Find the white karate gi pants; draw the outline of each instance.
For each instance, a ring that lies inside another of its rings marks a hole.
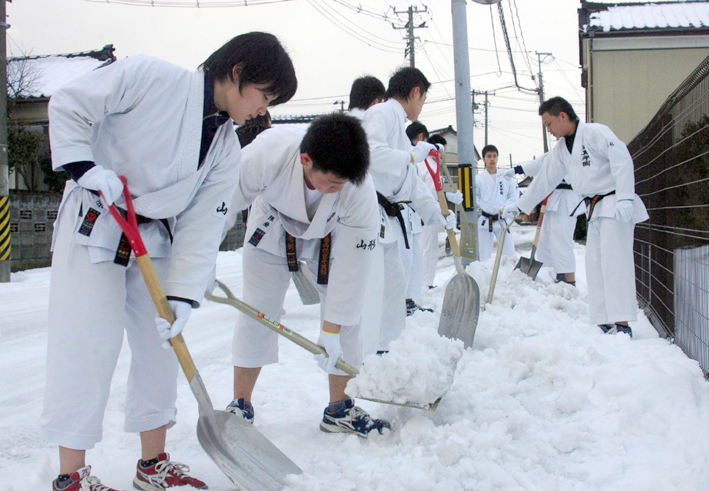
[[[290,284],[291,273],[288,269],[286,257],[278,256],[257,248],[246,242],[243,249],[242,265],[243,269],[243,301],[261,312],[273,322],[279,323],[286,292]],[[238,318],[234,331],[232,346],[232,365],[245,368],[257,368],[278,362],[278,334],[250,317],[242,313]],[[355,367],[361,366],[362,360],[362,347],[360,339],[360,324],[349,326],[341,326],[340,341],[343,352],[343,359]],[[322,326],[323,316],[327,295],[327,285],[315,284],[321,299],[320,327]],[[314,279],[317,278],[318,260],[302,257]],[[349,375],[336,369],[334,375]]]
[[[50,287],[46,385],[43,411],[40,419],[42,436],[50,443],[76,450],[90,449],[102,439],[102,423],[109,395],[111,381],[122,345],[124,330],[132,353],[126,391],[124,432],[143,432],[176,423],[176,384],[178,372],[178,362],[173,350],[164,349],[154,321],[156,310],[137,264],[132,259],[127,268],[110,262],[91,263],[87,247],[72,242],[73,220],[65,219],[58,222],[53,256]],[[167,278],[169,259],[153,259],[153,264],[162,282]],[[80,203],[66,202],[62,216],[77,217]]]
[[[492,256],[493,252],[497,252],[493,244],[496,238],[499,243],[501,229],[500,220],[493,221],[493,232],[489,232],[488,218],[482,215],[478,220],[478,242],[479,260],[482,261],[486,260]],[[508,229],[504,242],[502,254],[510,257],[515,255],[514,240],[510,229]]]
[[[566,211],[548,211],[544,214],[539,241],[537,247],[535,259],[541,262],[546,266],[552,267],[554,274],[575,273],[576,269],[576,259],[574,253],[574,246],[573,237],[578,217],[570,217]]]
[[[588,223],[585,261],[588,289],[590,322],[594,324],[612,324],[619,321],[636,321],[638,306],[636,296],[635,273],[633,246],[634,224],[613,219],[600,217]]]
[[[419,233],[415,234],[408,234],[409,246],[411,247],[407,250],[403,240],[399,242],[401,256],[404,267],[406,282],[406,299],[420,299],[421,295],[421,289],[423,270],[423,258],[420,238],[422,234]]]
[[[424,226],[421,236],[422,262],[422,285],[426,287],[434,285],[436,271],[439,252],[438,235],[438,225],[431,225],[429,226]]]

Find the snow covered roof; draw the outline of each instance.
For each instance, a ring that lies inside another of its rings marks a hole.
[[[68,54],[19,57],[8,58],[8,83],[12,84],[13,77],[24,77],[23,87],[18,95],[28,98],[35,98],[50,97],[55,90],[65,84],[81,76],[98,68],[116,61],[113,45],[107,45],[102,50]]]
[[[605,4],[583,2],[583,8],[589,11],[586,22],[582,22],[581,28],[584,33],[593,32],[602,32],[606,33],[622,31],[626,32],[635,30],[694,29],[709,29],[709,3],[702,1],[638,3],[628,4]]]

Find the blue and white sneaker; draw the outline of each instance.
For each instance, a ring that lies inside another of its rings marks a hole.
[[[249,402],[242,398],[233,400],[226,408],[225,411],[229,412],[241,417],[249,423],[253,424],[254,418],[254,410],[253,405]]]
[[[364,438],[373,430],[377,430],[381,434],[384,428],[391,429],[390,423],[386,420],[374,419],[364,410],[356,406],[354,399],[347,399],[330,405],[325,409],[323,419],[320,424],[321,431],[329,433],[352,433]]]
[[[617,333],[623,333],[627,334],[632,338],[633,336],[631,327],[629,325],[625,325],[615,324],[614,328],[616,329]]]
[[[616,334],[617,332],[614,325],[608,324],[601,324],[597,326],[602,330],[604,334]]]

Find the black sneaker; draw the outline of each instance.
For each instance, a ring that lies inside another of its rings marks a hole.
[[[320,424],[321,431],[329,433],[352,433],[364,438],[373,430],[377,430],[381,434],[384,428],[391,429],[390,423],[386,420],[374,419],[364,410],[356,406],[354,399],[348,399],[331,404],[325,409],[323,418]],[[334,412],[330,412],[331,407],[335,409]]]
[[[623,333],[627,334],[632,338],[633,336],[631,327],[629,325],[625,325],[615,324],[615,328],[618,334],[619,333]]]
[[[241,417],[245,420],[252,424],[254,419],[254,409],[252,403],[246,401],[242,398],[233,400],[226,408],[225,411],[229,412]]]
[[[615,326],[610,324],[601,324],[597,326],[602,330],[604,334],[616,334]]]
[[[429,312],[433,312],[433,309],[425,308],[418,305],[412,300],[407,300],[406,302],[406,306],[407,316],[412,316],[415,312],[420,311]]]

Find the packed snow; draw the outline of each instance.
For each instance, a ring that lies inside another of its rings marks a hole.
[[[381,404],[361,399],[357,403],[375,417],[390,419],[393,431],[363,439],[351,435],[322,433],[317,427],[328,400],[326,377],[306,350],[282,338],[280,363],[264,367],[253,397],[257,428],[303,470],[302,476],[288,476],[288,491],[323,491],[652,490],[703,490],[709,481],[709,387],[699,366],[677,347],[660,338],[642,313],[633,325],[634,337],[605,335],[588,321],[583,245],[576,245],[578,288],[554,283],[549,269],[543,268],[535,281],[513,269],[519,258],[502,258],[494,299],[480,315],[473,348],[464,351],[457,365],[450,388],[435,411]],[[11,283],[0,284],[0,409],[0,491],[33,491],[49,488],[58,471],[58,449],[39,438],[38,423],[43,397],[49,268],[13,273]],[[237,311],[230,306],[208,302],[194,312],[183,335],[216,408],[223,408],[231,400],[232,376],[230,345]],[[126,344],[119,360],[104,423],[104,440],[87,454],[95,475],[112,488],[130,490],[140,449],[138,436],[122,432],[126,376],[130,353]],[[168,448],[173,460],[189,464],[192,474],[206,481],[213,491],[234,490],[233,485],[202,450],[196,438],[197,404],[183,376],[179,379],[178,424],[168,432]],[[456,273],[451,257],[440,259],[435,289],[425,291],[420,303],[435,309],[434,314],[419,312],[407,319],[407,329],[436,331],[446,281]],[[319,306],[303,306],[293,285],[288,292],[282,324],[313,340],[317,339]],[[238,297],[241,293],[241,251],[219,254],[217,275]],[[495,257],[466,267],[480,285],[481,298],[486,299]],[[528,256],[535,229],[516,225],[514,232],[518,254]],[[413,363],[430,355],[425,346],[410,354]],[[393,382],[383,373],[381,383]]]

